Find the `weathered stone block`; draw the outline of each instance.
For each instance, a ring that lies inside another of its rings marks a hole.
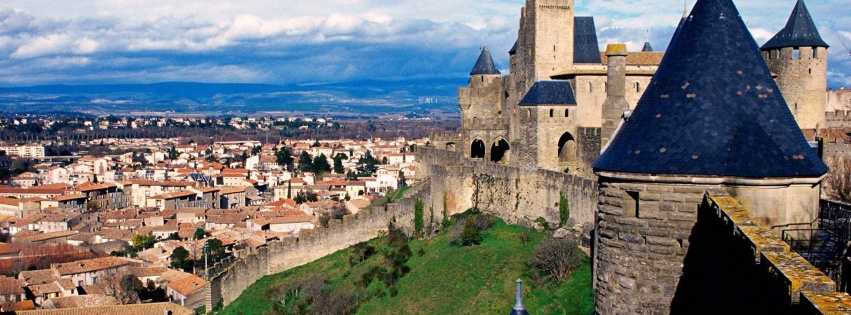
[[[638,244],[644,244],[645,242],[645,238],[638,234],[620,233],[619,232],[618,237],[619,239],[629,243]]]

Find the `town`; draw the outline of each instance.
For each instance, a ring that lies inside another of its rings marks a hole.
[[[414,150],[427,145],[427,139],[383,139],[297,140],[293,139],[210,141],[203,145],[189,137],[153,138],[123,137],[75,138],[60,132],[49,140],[31,138],[30,142],[0,144],[0,154],[7,177],[0,188],[0,218],[3,242],[0,246],[0,298],[2,311],[158,302],[170,302],[194,309],[204,305],[206,267],[230,257],[237,258],[244,249],[261,247],[273,240],[297,239],[332,220],[389,202],[415,181]],[[0,120],[2,129],[19,127],[48,129],[59,124],[76,126],[82,134],[96,130],[132,130],[146,126],[228,124],[239,130],[288,126],[298,129],[319,128],[339,128],[339,123],[320,118],[232,119],[212,118],[155,118],[143,119],[104,117],[100,119],[68,119],[58,120],[15,118]],[[58,152],[59,148],[83,148]],[[108,148],[96,151],[89,148]]]

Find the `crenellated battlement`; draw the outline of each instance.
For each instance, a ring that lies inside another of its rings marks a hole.
[[[234,301],[245,289],[263,276],[280,272],[305,264],[352,245],[375,238],[381,230],[385,230],[391,220],[395,220],[396,224],[408,233],[412,233],[414,203],[418,198],[430,202],[430,182],[421,182],[411,187],[401,199],[376,209],[363,210],[357,214],[345,216],[342,220],[330,220],[328,228],[318,227],[311,232],[304,231],[298,236],[270,242],[264,247],[256,249],[249,248],[235,253],[239,258],[230,257],[223,261],[214,263],[208,272],[206,307],[210,309],[221,301],[225,307]]]

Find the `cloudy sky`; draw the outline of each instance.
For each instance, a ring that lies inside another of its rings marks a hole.
[[[41,84],[128,83],[147,83],[167,81],[268,83],[273,84],[304,84],[366,79],[458,78],[466,76],[475,61],[481,46],[488,42],[499,67],[507,68],[507,51],[515,40],[522,0],[233,0],[176,1],[170,0],[5,0],[0,3],[0,86],[20,86]],[[576,0],[577,15],[594,15],[602,48],[610,42],[626,42],[631,50],[638,50],[647,38],[658,51],[664,49],[683,11],[683,0]],[[829,84],[851,86],[851,56],[839,39],[851,46],[851,20],[843,15],[848,12],[846,0],[810,1],[808,5],[824,40],[830,44]],[[796,0],[740,1],[736,3],[759,45],[783,27]]]

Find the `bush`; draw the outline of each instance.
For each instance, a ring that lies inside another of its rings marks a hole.
[[[350,266],[353,266],[368,259],[373,256],[376,252],[375,247],[369,245],[365,242],[361,242],[354,245],[351,254],[349,258],[349,262]]]
[[[566,239],[560,239],[551,237],[547,237],[535,248],[530,262],[530,266],[539,277],[539,279],[560,282],[568,278],[572,271],[579,267],[585,258],[585,253],[580,250],[574,241]]]

